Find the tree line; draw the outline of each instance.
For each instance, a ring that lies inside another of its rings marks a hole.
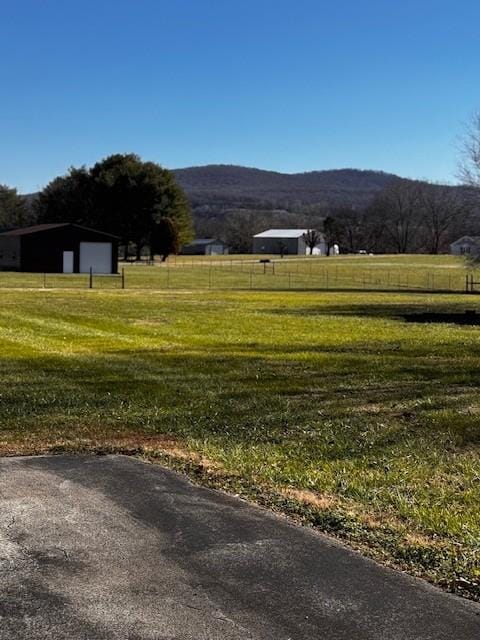
[[[126,259],[132,252],[138,259],[147,248],[152,256],[159,253],[165,259],[168,254],[178,252],[180,244],[188,242],[193,238],[193,226],[190,205],[186,196],[170,171],[153,162],[144,162],[136,154],[114,154],[90,167],[71,168],[66,175],[55,178],[38,195],[32,203],[18,195],[15,189],[0,185],[0,227],[11,228],[43,223],[70,222],[108,232],[118,236]]]
[[[376,253],[424,253],[435,254],[447,252],[451,243],[463,235],[474,235],[480,231],[477,197],[475,191],[462,187],[454,187],[403,179],[396,179],[377,195],[369,206],[362,210],[345,207],[331,211],[323,221],[323,229],[327,245],[338,243],[344,252],[356,252],[360,250]]]
[[[450,243],[462,235],[480,235],[480,218],[478,208],[477,190],[465,187],[454,187],[419,181],[395,178],[375,196],[368,206],[360,207],[348,204],[333,207],[325,203],[298,205],[294,211],[283,209],[231,209],[218,216],[206,211],[196,216],[195,223],[198,235],[218,237],[227,243],[233,252],[246,253],[252,250],[252,235],[268,228],[312,228],[322,232],[328,247],[338,244],[342,253],[355,253],[362,250],[375,253],[437,253],[448,252]]]

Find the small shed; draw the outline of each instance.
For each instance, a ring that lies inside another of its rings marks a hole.
[[[304,235],[312,230],[306,229],[269,229],[253,236],[253,254],[278,254],[301,255],[310,254],[310,250],[305,241]],[[318,243],[313,249],[313,255],[327,255],[327,246],[325,241],[323,235],[319,234],[320,239]]]
[[[118,237],[111,234],[95,230],[71,223],[56,223],[54,224],[44,224],[8,231],[0,234],[0,270],[52,273],[90,273],[107,274],[118,273]]]
[[[223,241],[216,239],[209,238],[205,239],[197,239],[182,247],[181,254],[188,255],[225,255],[229,252],[228,247]]]
[[[463,236],[451,244],[450,245],[450,252],[452,255],[463,256],[469,256],[476,257],[480,255],[480,236]]]

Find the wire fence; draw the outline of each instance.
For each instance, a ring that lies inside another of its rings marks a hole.
[[[284,290],[325,290],[398,291],[477,293],[480,289],[480,276],[460,268],[429,270],[411,268],[382,269],[336,265],[316,266],[302,264],[274,263],[232,260],[221,262],[194,262],[193,266],[187,263],[167,263],[162,265],[121,267],[119,274],[108,275],[92,274],[51,274],[8,272],[0,272],[0,288],[43,289],[131,289],[161,290],[171,289]]]

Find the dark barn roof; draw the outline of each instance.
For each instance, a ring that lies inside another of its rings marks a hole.
[[[51,223],[47,224],[43,224],[31,226],[29,227],[16,229],[4,232],[0,235],[9,236],[19,236],[35,234],[59,228],[70,227],[90,232],[113,239],[118,240],[118,236],[105,232],[72,223]]]
[[[10,230],[0,234],[0,270],[16,270],[29,272],[58,273],[86,273],[86,261],[100,273],[116,273],[118,268],[118,249],[119,238],[112,234],[71,223],[51,223]],[[68,263],[66,267],[66,257]]]

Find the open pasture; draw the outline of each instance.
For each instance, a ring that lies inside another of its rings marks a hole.
[[[479,282],[480,275],[462,259],[450,256],[398,255],[373,256],[355,255],[345,255],[333,257],[287,256],[282,259],[277,256],[244,255],[240,256],[172,256],[165,264],[127,263],[119,265],[124,274],[124,284],[127,289],[150,289],[154,290],[181,289],[295,290],[423,291],[466,292],[466,275]],[[75,288],[84,289],[89,287],[89,275],[78,275],[7,273],[0,271],[0,288]],[[122,278],[118,276],[93,276],[93,288],[117,289],[122,287]]]

